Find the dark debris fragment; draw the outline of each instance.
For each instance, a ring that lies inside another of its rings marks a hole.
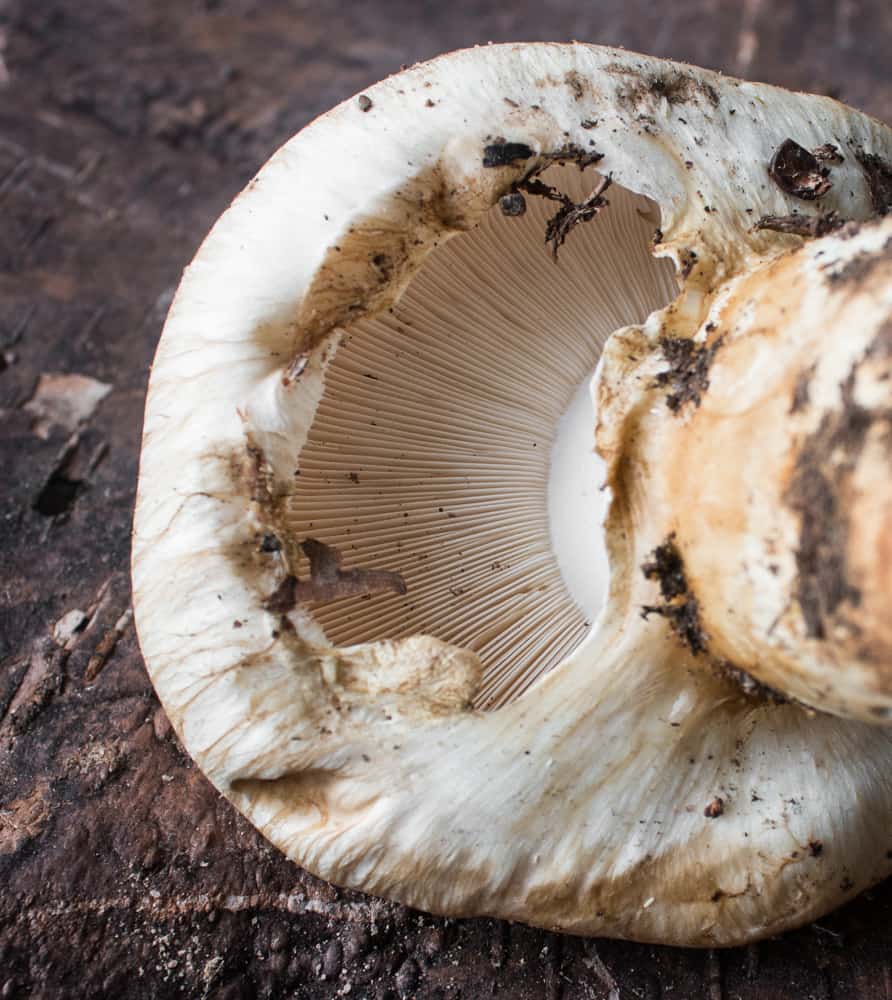
[[[718,660],[714,665],[714,670],[717,676],[734,684],[745,697],[761,702],[768,702],[776,705],[787,704],[790,700],[774,688],[759,681],[746,671],[724,660]]]
[[[560,208],[547,222],[545,234],[545,243],[551,245],[554,259],[557,259],[559,249],[564,243],[571,230],[578,224],[590,221],[610,203],[604,196],[612,181],[607,175],[584,200],[577,203],[566,194],[534,177],[519,182],[518,186],[529,194],[546,198],[560,203]]]
[[[642,617],[646,619],[653,613],[666,619],[681,642],[696,656],[705,651],[709,640],[702,626],[698,601],[689,588],[685,573],[683,559],[675,541],[675,534],[671,533],[653,552],[650,560],[642,565],[641,569],[647,579],[656,580],[660,587],[661,604],[642,606]]]
[[[565,241],[568,234],[577,225],[591,220],[610,203],[602,196],[611,183],[609,176],[603,178],[599,184],[588,197],[578,204],[565,196],[562,206],[546,225],[545,243],[551,245],[554,259],[557,259],[558,251]]]
[[[712,85],[692,74],[677,70],[669,70],[663,73],[645,74],[629,69],[625,64],[608,64],[604,70],[629,78],[629,83],[619,91],[618,96],[621,101],[637,105],[646,101],[651,103],[655,100],[665,100],[671,107],[692,102],[718,107],[720,100],[718,92]]]
[[[546,225],[545,242],[550,245],[555,259],[569,232],[580,223],[589,221],[610,203],[602,196],[612,182],[609,176],[603,178],[593,192],[581,202],[575,202],[569,196],[539,179],[539,175],[554,164],[574,163],[582,170],[601,161],[605,155],[594,149],[587,149],[575,143],[569,143],[555,150],[539,154],[538,161],[510,191],[499,199],[499,206],[503,214],[509,217],[524,215],[526,208],[524,194],[543,197],[560,203],[560,208]],[[508,165],[534,156],[532,149],[524,144],[507,142],[500,138],[484,149],[483,167],[494,167]]]
[[[276,588],[263,602],[264,609],[275,614],[286,614],[296,606],[297,601],[296,592],[298,580],[294,575],[290,574],[283,578]]]
[[[664,98],[672,105],[684,103],[703,96],[712,107],[718,107],[719,103],[718,91],[711,85],[691,74],[671,72],[659,75],[654,77],[651,83],[651,90],[654,94]]]
[[[663,336],[659,339],[662,352],[670,367],[656,376],[655,385],[663,387],[670,387],[671,391],[666,396],[666,404],[673,413],[678,413],[686,403],[693,403],[695,407],[699,406],[703,395],[709,386],[709,371],[716,353],[724,341],[724,337],[720,336],[710,344],[701,344],[690,338],[684,338]]]
[[[642,565],[642,570],[646,578],[658,580],[662,598],[666,601],[670,601],[685,594],[687,590],[687,582],[685,577],[683,560],[675,542],[675,537],[674,533],[653,551],[650,561]]]
[[[704,816],[711,819],[717,818],[723,815],[725,806],[724,801],[721,797],[716,797],[704,808]]]
[[[532,158],[535,154],[532,148],[523,143],[511,142],[501,138],[484,147],[482,163],[484,168],[495,168],[507,166]]]
[[[696,251],[691,248],[686,248],[679,251],[680,274],[683,279],[688,278],[692,272],[698,260],[698,255]]]
[[[856,154],[859,163],[865,175],[871,198],[872,206],[877,215],[884,216],[892,212],[892,164],[877,155],[861,151]]]
[[[576,101],[580,101],[584,97],[585,91],[585,79],[579,73],[574,70],[566,73],[564,77],[564,81],[570,88]]]
[[[852,257],[841,266],[833,270],[833,265],[827,265],[827,281],[832,284],[840,284],[853,283],[857,285],[868,280],[875,270],[883,266],[892,258],[892,237],[890,237],[879,251],[863,251]]]
[[[820,162],[832,165],[839,165],[845,160],[837,146],[831,143],[826,143],[817,147],[813,150],[813,154]]]
[[[273,553],[282,550],[282,544],[279,538],[274,534],[264,534],[260,541],[259,550],[265,553]]]
[[[803,200],[815,200],[825,195],[833,187],[829,177],[829,168],[822,165],[814,153],[807,150],[791,139],[787,139],[774,151],[767,170],[771,178],[785,193]]]
[[[499,206],[502,214],[508,217],[518,217],[524,215],[527,207],[525,199],[522,193],[516,191],[503,195],[499,200]]]
[[[825,413],[818,427],[801,443],[789,486],[784,497],[786,504],[801,518],[796,554],[797,571],[796,596],[808,637],[825,639],[845,604],[857,606],[861,599],[860,591],[851,583],[848,556],[849,521],[847,511],[850,480],[873,422],[877,419],[892,419],[892,414],[878,414],[864,407],[856,400],[854,391],[859,361],[840,386],[840,406]]]
[[[356,568],[346,570],[341,568],[342,556],[338,550],[315,539],[307,538],[300,544],[310,563],[310,579],[299,581],[296,590],[298,601],[319,601],[351,596],[363,596],[385,593],[405,594],[407,590],[404,579],[399,573],[383,570],[371,570]]]
[[[832,211],[818,215],[810,216],[795,212],[785,216],[763,216],[755,223],[754,230],[767,230],[807,237],[820,237],[839,229],[845,224],[836,211]]]
[[[581,171],[603,160],[604,154],[594,149],[587,149],[575,143],[569,143],[556,150],[542,154],[542,165],[533,173],[538,174],[551,165],[556,164],[575,163]]]
[[[288,574],[262,603],[265,610],[276,614],[285,615],[301,603],[316,601],[325,601],[354,596],[368,596],[385,593],[405,594],[407,590],[403,577],[398,573],[385,570],[372,570],[356,568],[346,570],[341,568],[342,556],[338,550],[315,539],[307,538],[300,545],[310,564],[310,579],[299,579],[295,574]]]

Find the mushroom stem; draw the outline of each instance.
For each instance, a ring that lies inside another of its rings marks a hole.
[[[613,421],[613,432],[636,444],[613,469],[610,481],[615,494],[640,494],[649,522],[635,525],[637,570],[631,603],[658,610],[701,663],[744,673],[788,697],[835,714],[877,722],[892,719],[892,631],[888,611],[892,596],[889,543],[892,538],[892,482],[887,471],[892,429],[892,220],[856,235],[831,236],[747,273],[726,288],[686,351],[668,350],[661,336],[634,373],[627,363],[621,377],[648,381],[651,407]],[[662,571],[651,555],[671,543],[675,565]],[[615,385],[604,384],[600,390],[605,411]]]
[[[549,525],[554,552],[566,587],[588,622],[594,622],[604,606],[608,585],[609,569],[603,531],[603,521],[607,510],[609,494],[605,486],[606,466],[594,447],[594,422],[593,380],[584,380],[559,423],[552,450],[548,488]]]

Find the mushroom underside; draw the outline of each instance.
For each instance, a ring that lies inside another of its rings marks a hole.
[[[805,326],[820,340],[832,302],[856,302],[844,274],[878,275],[878,231],[788,255],[793,238],[752,228],[761,214],[782,217],[801,207],[765,173],[773,151],[791,135],[807,151],[832,138],[846,153],[823,204],[830,218],[867,219],[878,198],[852,150],[888,148],[882,129],[841,106],[623,52],[576,45],[486,47],[416,68],[325,116],[279,151],[215,228],[182,282],[156,356],[148,399],[134,537],[134,611],[148,668],[183,743],[215,785],[287,855],[324,878],[445,914],[501,916],[565,930],[674,944],[731,945],[780,931],[824,912],[889,872],[890,731],[750,694],[713,671],[725,605],[704,579],[703,455],[721,470],[737,460],[704,447],[731,391],[737,414],[765,380],[752,364],[742,388],[734,350],[762,336],[772,360],[786,328],[797,351]],[[716,502],[712,525],[732,556],[721,572],[749,594],[750,531]],[[754,308],[766,295],[728,296],[784,257],[792,263],[782,326]],[[773,398],[791,443],[822,426],[836,399],[810,380],[815,400],[790,423],[795,394]],[[543,165],[560,161],[596,163],[615,182],[592,213],[596,173]],[[647,248],[658,225],[683,281]],[[678,626],[699,609],[708,648]],[[693,496],[689,522],[678,524],[679,481]],[[732,514],[751,510],[751,490],[734,491]],[[862,321],[878,299],[873,285],[855,305]],[[740,600],[728,628],[749,640]],[[592,453],[595,425],[613,496]],[[595,413],[587,389],[602,352]],[[857,480],[854,457],[837,478]],[[802,614],[790,600],[793,641]]]
[[[473,650],[483,663],[483,678],[474,703],[493,709],[515,698],[577,646],[596,619],[606,595],[608,571],[601,522],[607,499],[593,437],[594,417],[588,385],[606,340],[616,328],[639,322],[672,299],[677,290],[671,262],[652,258],[649,247],[659,220],[655,203],[613,184],[608,205],[593,221],[576,226],[556,256],[543,240],[555,203],[527,196],[525,214],[514,218],[493,207],[476,228],[436,248],[392,309],[348,327],[327,370],[324,392],[303,449],[285,520],[294,540],[314,539],[339,552],[344,568],[397,572],[406,586],[376,588],[309,602],[314,617],[336,646],[425,634]],[[544,180],[581,203],[599,179],[595,172],[555,166]],[[309,578],[309,559],[298,568]]]

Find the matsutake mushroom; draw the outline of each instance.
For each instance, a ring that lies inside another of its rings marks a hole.
[[[455,53],[393,76],[314,122],[275,154],[215,226],[183,278],[157,351],[148,394],[133,544],[134,607],[142,649],[155,687],[183,743],[215,785],[286,855],[325,879],[447,915],[489,914],[569,931],[686,945],[731,945],[778,932],[820,915],[892,871],[892,673],[892,380],[892,220],[870,222],[892,209],[892,130],[827,98],[800,95],[610,48],[549,44],[494,46]]]

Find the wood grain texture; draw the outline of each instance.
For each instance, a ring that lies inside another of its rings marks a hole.
[[[127,562],[142,407],[148,367],[177,278],[215,217],[277,145],[323,110],[405,64],[460,46],[491,40],[577,39],[619,44],[789,86],[832,94],[892,121],[892,9],[887,0],[744,0],[739,5],[710,0],[490,3],[468,0],[346,0],[337,4],[281,0],[0,0],[0,813],[0,996],[142,998],[333,997],[594,1000],[892,998],[892,887],[888,883],[817,925],[749,949],[716,953],[578,940],[487,920],[445,921],[332,888],[284,861],[210,788],[179,748],[146,678],[130,623]],[[41,427],[28,403],[42,373],[80,373],[112,386],[85,423]]]

